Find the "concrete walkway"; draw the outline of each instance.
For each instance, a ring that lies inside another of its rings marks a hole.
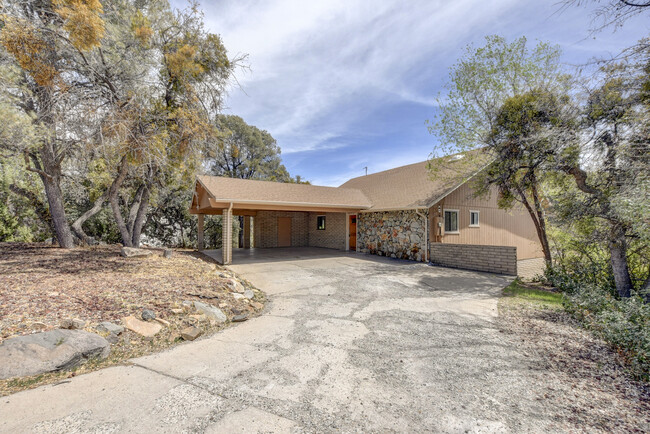
[[[272,249],[239,260],[231,268],[268,293],[270,302],[265,315],[232,327],[212,337],[181,345],[163,353],[133,360],[133,365],[115,367],[6,397],[0,401],[0,432],[260,432],[397,431],[464,432],[543,431],[552,420],[542,415],[531,377],[534,365],[500,334],[494,323],[497,312],[497,296],[509,280],[501,276],[441,268],[409,262],[316,249]]]

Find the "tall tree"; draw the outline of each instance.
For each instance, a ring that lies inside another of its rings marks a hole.
[[[577,213],[604,221],[607,227],[605,238],[609,249],[611,266],[617,290],[621,297],[629,297],[634,286],[628,264],[629,258],[628,246],[632,240],[647,236],[647,230],[642,229],[647,222],[638,222],[645,217],[650,206],[647,192],[634,193],[641,186],[648,185],[650,161],[650,105],[647,100],[646,93],[650,49],[643,54],[619,64],[609,64],[603,67],[600,84],[589,92],[582,114],[582,125],[585,130],[584,141],[569,141],[558,151],[555,164],[558,169],[571,176],[581,194],[568,197],[571,212],[564,212],[570,218],[575,218]],[[647,249],[648,239],[641,242],[641,249]]]
[[[6,70],[14,70],[9,80],[5,81],[2,86],[3,98],[12,110],[20,111],[32,120],[32,130],[37,132],[32,140],[18,149],[15,144],[4,142],[0,146],[11,151],[24,153],[26,170],[37,173],[43,183],[57,240],[62,247],[69,248],[74,246],[73,236],[67,221],[61,185],[63,162],[79,139],[63,126],[72,118],[80,114],[70,109],[73,102],[83,102],[84,84],[86,78],[70,67],[86,52],[98,46],[104,33],[103,11],[101,3],[97,0],[82,2],[71,0],[42,1],[27,0],[2,5],[0,12],[0,43],[2,50],[0,57]]]
[[[247,124],[241,117],[233,115],[219,115],[216,125],[221,134],[221,141],[218,147],[211,152],[211,164],[210,171],[213,175],[247,179],[260,179],[287,182],[292,181],[289,173],[281,162],[280,149],[275,139],[266,131]]]
[[[570,140],[573,144],[577,137],[566,134],[574,131],[576,125],[575,116],[575,108],[570,104],[571,98],[566,95],[556,95],[546,91],[535,90],[508,98],[498,112],[490,139],[489,152],[497,157],[477,177],[480,192],[490,186],[496,186],[499,193],[499,204],[507,209],[516,200],[526,208],[534,222],[546,261],[549,265],[552,260],[550,245],[548,241],[545,212],[542,204],[543,196],[540,190],[542,181],[553,168],[553,157],[563,141]]]
[[[0,130],[0,146],[14,154],[24,154],[27,170],[38,173],[44,185],[51,217],[58,241],[64,248],[73,246],[73,234],[85,243],[95,241],[84,232],[83,224],[109,203],[124,245],[138,245],[150,201],[164,181],[180,176],[193,177],[206,144],[215,141],[216,133],[213,122],[219,111],[229,78],[240,59],[229,59],[220,38],[206,31],[198,5],[192,1],[186,9],[173,10],[168,3],[153,0],[99,1],[58,0],[45,2],[27,0],[2,8],[0,35],[0,65],[3,69],[0,108],[17,128]],[[88,195],[88,206],[69,227],[61,181],[64,177],[84,187]],[[19,140],[12,140],[21,129],[30,134],[18,134]]]

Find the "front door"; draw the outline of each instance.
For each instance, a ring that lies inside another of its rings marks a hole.
[[[291,217],[278,217],[278,247],[291,247]]]
[[[356,236],[357,216],[355,215],[350,215],[349,218],[349,250],[357,251],[356,250]]]

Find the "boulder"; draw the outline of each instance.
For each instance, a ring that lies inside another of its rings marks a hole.
[[[253,299],[255,294],[254,293],[252,290],[248,289],[249,290],[245,290],[243,294],[245,298],[249,299]]]
[[[157,318],[155,312],[149,309],[143,309],[141,316],[143,320],[147,321],[151,321]]]
[[[73,330],[82,329],[87,325],[87,322],[83,320],[75,318],[71,318],[73,319],[66,319],[62,320],[60,324],[60,328]]]
[[[248,318],[248,314],[240,314],[234,316],[231,321],[234,322],[242,322],[247,320]]]
[[[7,339],[0,346],[0,379],[35,375],[48,372],[70,369],[91,358],[106,358],[110,352],[110,345],[107,340],[96,334],[78,330],[69,330],[57,329],[55,330]]]
[[[228,281],[228,285],[231,291],[233,292],[240,293],[244,293],[245,289],[243,285],[235,279],[229,279]]]
[[[147,322],[139,320],[133,316],[122,318],[122,322],[126,328],[132,331],[145,337],[152,337],[156,335],[162,329],[162,325],[157,323]]]
[[[152,251],[138,248],[124,247],[122,247],[121,251],[121,255],[124,257],[128,258],[137,257],[146,257],[152,255]]]
[[[169,249],[164,249],[163,253],[163,257],[168,259],[173,257],[173,250]]]
[[[94,328],[98,331],[104,333],[111,333],[117,335],[121,334],[124,330],[124,327],[121,326],[110,322],[105,322],[100,323]]]
[[[233,298],[237,299],[235,300],[240,300],[245,298],[246,297],[242,294],[238,293],[232,293]]]
[[[194,304],[195,309],[208,317],[209,319],[214,320],[219,323],[227,322],[227,317],[222,310],[217,307],[204,303],[195,301]]]
[[[198,328],[193,326],[191,326],[186,328],[181,331],[181,336],[183,339],[188,341],[192,341],[199,337],[202,333],[201,329]]]

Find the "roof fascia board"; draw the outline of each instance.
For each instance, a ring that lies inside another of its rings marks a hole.
[[[214,204],[221,203],[230,203],[252,205],[265,205],[288,206],[297,206],[312,207],[331,208],[360,209],[368,209],[369,205],[359,205],[337,204],[326,203],[304,202],[273,201],[248,200],[232,199],[221,199],[211,198],[210,202]]]
[[[430,208],[434,206],[439,202],[451,194],[459,188],[465,184],[473,178],[478,174],[487,168],[493,162],[490,162],[478,170],[467,178],[451,189],[449,190],[433,201],[429,202],[426,208]]]

